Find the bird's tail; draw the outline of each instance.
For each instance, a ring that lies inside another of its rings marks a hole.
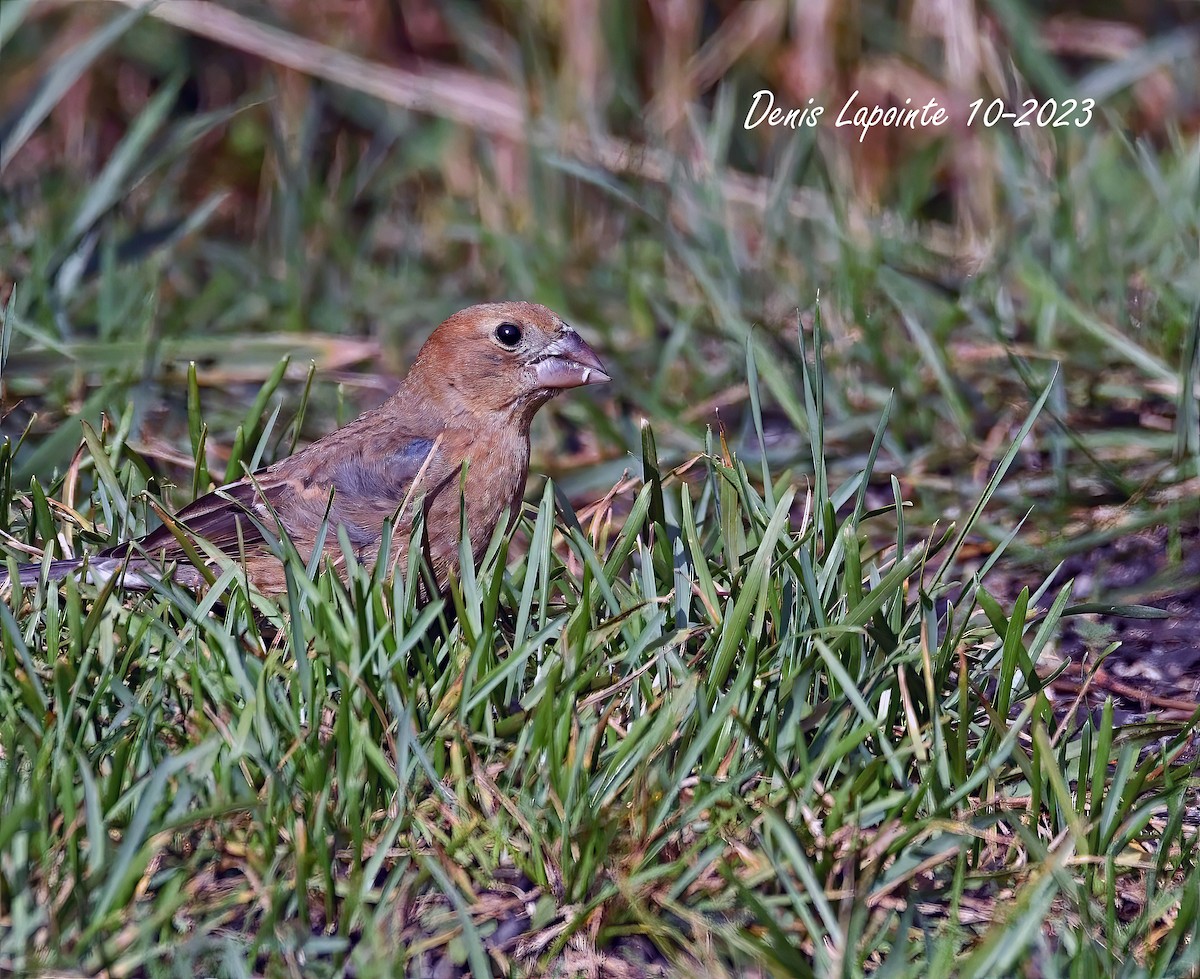
[[[115,574],[122,574],[122,583],[126,588],[144,589],[149,587],[146,578],[139,572],[136,561],[132,563],[122,558],[110,557],[93,557],[89,559],[66,559],[53,561],[47,566],[40,563],[18,565],[16,584],[20,587],[33,587],[44,580],[55,584],[86,569],[84,577],[95,584],[102,584]],[[11,582],[11,575],[0,565],[0,591],[6,590]]]

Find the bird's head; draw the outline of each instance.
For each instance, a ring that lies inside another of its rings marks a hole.
[[[449,317],[432,334],[421,349],[409,374],[427,389],[438,385],[449,399],[462,402],[466,409],[478,414],[500,412],[526,423],[542,404],[565,389],[611,380],[598,357],[583,339],[554,312],[538,304],[512,301],[472,306]]]

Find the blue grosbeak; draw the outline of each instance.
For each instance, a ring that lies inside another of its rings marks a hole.
[[[477,561],[503,514],[515,517],[523,496],[529,464],[531,419],[540,407],[564,389],[610,380],[597,356],[581,337],[548,308],[523,301],[472,306],[448,318],[428,338],[398,390],[383,404],[286,459],[204,495],[180,511],[174,520],[188,537],[201,538],[244,565],[253,584],[266,595],[286,591],[283,568],[262,531],[282,527],[304,557],[309,559],[325,525],[324,554],[339,567],[345,562],[337,530],[341,527],[358,560],[372,566],[381,547],[385,521],[399,513],[389,554],[403,562],[409,540],[413,509],[419,499],[424,509],[429,555],[439,588],[458,563],[461,505],[464,501],[471,551]],[[138,588],[170,566],[174,580],[193,588],[202,588],[206,580],[170,527],[163,526],[132,544],[119,545],[86,562],[93,577],[104,578],[123,569],[125,585]],[[61,560],[49,565],[49,578],[57,581],[84,566],[83,560]],[[42,566],[22,565],[18,574],[22,586],[38,582]]]

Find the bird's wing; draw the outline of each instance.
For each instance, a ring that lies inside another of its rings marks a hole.
[[[418,497],[434,495],[446,485],[453,472],[438,438],[409,437],[380,447],[365,446],[363,451],[340,455],[321,473],[308,480],[300,479],[306,484],[301,491],[310,512],[320,511],[322,518],[327,508],[331,527],[343,527],[350,542],[357,550],[370,549],[379,544],[384,522],[404,507],[410,521]]]
[[[188,561],[187,552],[176,537],[176,529],[191,538],[201,538],[235,559],[266,556],[280,525],[307,559],[324,522],[328,520],[325,548],[338,549],[338,528],[343,527],[352,546],[361,553],[371,552],[379,543],[383,525],[408,499],[435,492],[448,482],[449,467],[440,448],[440,438],[391,438],[387,445],[357,444],[314,446],[259,473],[217,489],[195,500],[163,525],[140,540],[138,550],[163,563]],[[121,556],[129,550],[126,544],[107,550],[103,556]]]
[[[265,554],[269,549],[262,527],[274,538],[279,523],[291,535],[294,531],[288,520],[298,493],[290,481],[274,478],[268,469],[258,478],[247,478],[221,487],[195,500],[138,542],[139,550],[164,563],[187,560],[187,553],[175,534],[179,531],[189,538],[205,540],[230,556]],[[118,556],[128,551],[128,545],[118,545],[101,556]]]

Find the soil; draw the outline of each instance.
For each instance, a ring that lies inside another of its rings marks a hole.
[[[1066,559],[1055,583],[1075,579],[1072,604],[1091,603],[1118,606],[1146,606],[1160,611],[1161,618],[1092,612],[1066,616],[1056,647],[1043,655],[1039,666],[1048,676],[1060,667],[1065,667],[1053,685],[1061,700],[1073,703],[1081,710],[1098,711],[1109,696],[1113,701],[1116,726],[1158,722],[1186,722],[1200,710],[1200,529],[1179,531],[1162,526],[1136,532]],[[1180,761],[1195,753],[1200,744],[1194,731],[1191,746]]]

